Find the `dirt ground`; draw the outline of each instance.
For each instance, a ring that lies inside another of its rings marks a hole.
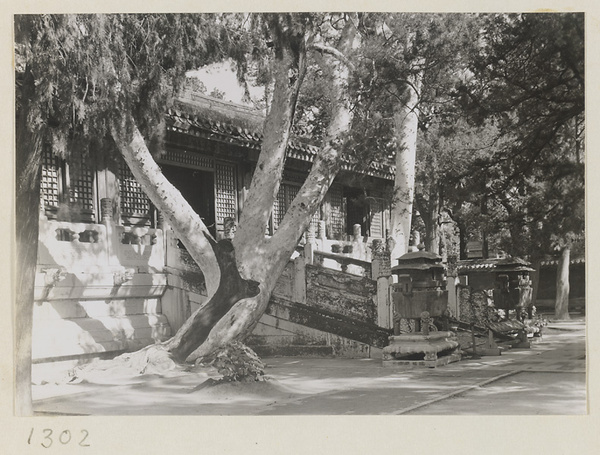
[[[466,359],[436,369],[424,368],[388,367],[377,359],[289,358],[265,358],[267,381],[248,383],[227,383],[199,389],[199,385],[208,379],[218,377],[216,371],[206,370],[177,374],[170,377],[144,376],[133,378],[103,378],[97,381],[74,384],[47,384],[34,386],[34,408],[37,415],[360,415],[393,414],[484,415],[494,414],[549,415],[586,414],[585,322],[580,320],[551,324],[545,328],[543,337],[528,349],[512,349],[503,352],[501,356]]]

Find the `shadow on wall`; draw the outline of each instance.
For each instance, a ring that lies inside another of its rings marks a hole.
[[[81,361],[85,363],[91,354],[132,350],[166,339],[170,336],[170,328],[165,316],[161,314],[160,298],[166,287],[166,276],[159,273],[139,273],[140,268],[149,270],[148,261],[154,248],[162,249],[160,244],[145,245],[144,249],[151,252],[129,257],[129,261],[138,262],[139,267],[124,269],[120,256],[108,254],[111,242],[105,226],[41,221],[34,310],[33,345],[33,362],[81,356]],[[113,246],[131,249],[131,246],[113,242]],[[64,225],[71,225],[69,232],[65,231]],[[82,239],[81,232],[88,232]]]

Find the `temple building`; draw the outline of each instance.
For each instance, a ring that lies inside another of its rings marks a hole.
[[[65,162],[48,149],[44,152],[41,191],[40,230],[35,300],[33,347],[34,377],[36,370],[65,368],[82,361],[131,350],[166,339],[176,331],[194,310],[207,299],[201,272],[144,193],[124,162],[91,163],[76,155]],[[304,268],[299,272],[298,258],[292,258],[273,295],[273,303],[254,333],[253,341],[269,353],[269,335],[278,345],[297,346],[340,354],[368,356],[376,346],[382,347],[392,322],[388,307],[378,309],[372,272],[373,244],[383,246],[390,220],[389,196],[393,187],[392,169],[382,166],[358,173],[346,168],[336,177],[299,248]],[[264,116],[258,111],[196,93],[185,93],[166,114],[167,131],[164,152],[156,159],[166,177],[177,187],[216,238],[223,238],[228,222],[238,220],[260,151]],[[273,234],[304,180],[318,149],[307,140],[296,136],[289,144],[283,178],[265,235]],[[361,283],[338,305],[330,304],[342,290],[334,288],[340,277],[317,276],[309,267],[326,265],[332,273],[342,274],[344,284]],[[308,242],[311,246],[309,264],[301,247]],[[287,324],[289,328],[270,332],[270,324],[279,328]],[[333,326],[322,321],[339,318]],[[298,303],[292,310],[288,302]]]

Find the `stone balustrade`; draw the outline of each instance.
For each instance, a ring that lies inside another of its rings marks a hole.
[[[371,263],[363,260],[354,258],[348,255],[319,251],[315,251],[313,254],[313,263],[324,267],[359,276],[371,277]]]

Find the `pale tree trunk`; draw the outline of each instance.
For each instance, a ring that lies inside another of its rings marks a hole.
[[[414,190],[418,121],[417,108],[422,79],[422,74],[418,73],[410,77],[406,88],[407,92],[407,100],[394,115],[394,125],[395,133],[398,144],[396,151],[396,172],[394,186],[394,197],[391,212],[391,220],[390,233],[395,243],[390,255],[393,261],[407,252],[410,236]]]
[[[285,154],[291,132],[295,110],[300,88],[306,72],[306,43],[304,37],[295,37],[298,52],[293,52],[289,43],[283,43],[277,42],[275,46],[273,98],[264,125],[261,151],[246,198],[236,234],[237,244],[242,244],[265,241],[265,232],[279,188],[285,160]],[[277,36],[282,32],[274,31],[273,36]],[[279,24],[273,23],[271,28],[277,28]],[[255,264],[248,263],[248,268],[253,268]]]
[[[334,68],[334,76],[330,82],[334,100],[338,100],[333,108],[332,116],[323,147],[319,152],[307,178],[285,215],[277,231],[272,238],[263,242],[249,241],[247,236],[236,235],[233,241],[238,259],[238,265],[242,275],[260,283],[260,295],[239,301],[226,316],[217,323],[205,343],[193,354],[192,358],[203,357],[209,355],[221,346],[233,340],[244,340],[252,331],[267,308],[273,288],[288,262],[301,236],[308,228],[314,213],[318,208],[341,165],[341,137],[350,130],[352,118],[349,96],[347,90],[349,71],[347,66],[333,57],[328,58]],[[342,33],[336,50],[342,54],[350,50],[356,31],[352,23],[348,22]],[[253,180],[253,188],[260,188],[267,183],[261,180],[273,178],[265,173]],[[264,237],[265,224],[251,228],[257,233],[261,230],[261,237]],[[262,211],[271,209],[263,204]],[[249,222],[258,222],[245,218]],[[241,222],[240,229],[245,229]]]
[[[568,311],[570,285],[569,284],[570,249],[570,246],[564,246],[561,252],[557,267],[556,291],[555,306],[555,319],[564,320],[570,319],[569,310]]]
[[[29,71],[25,71],[21,92],[20,108],[17,113],[16,146],[16,260],[16,298],[14,309],[14,330],[15,356],[15,414],[21,416],[29,416],[33,414],[31,388],[32,327],[33,321],[34,290],[38,243],[42,145],[39,132],[30,132],[28,115],[30,99],[33,95],[33,79]]]
[[[348,98],[346,91],[348,72],[339,62],[332,86],[338,93],[339,106],[335,109],[325,146],[314,163],[310,174],[275,235],[270,239],[265,239],[265,229],[281,179],[286,148],[300,84],[289,74],[294,74],[301,79],[304,68],[304,49],[293,58],[290,49],[283,49],[280,53],[276,50],[278,58],[272,105],[267,118],[261,154],[234,240],[215,242],[198,216],[180,194],[165,178],[149,153],[140,133],[134,128],[133,138],[126,144],[120,139],[117,129],[113,129],[113,136],[133,174],[147,192],[149,198],[163,214],[206,277],[209,300],[189,318],[172,338],[156,349],[166,351],[176,361],[181,362],[209,356],[232,341],[243,341],[251,332],[266,309],[273,289],[303,232],[307,229],[313,214],[326,193],[340,165],[340,135],[349,131],[351,120]],[[341,47],[348,50],[354,36],[354,27],[349,25],[342,35]]]
[[[148,197],[163,215],[175,233],[202,271],[205,279],[208,296],[211,297],[217,290],[221,277],[217,259],[213,247],[212,237],[207,228],[182,195],[164,175],[150,153],[142,135],[134,125],[132,137],[128,142],[124,141],[120,134],[120,130],[115,126],[112,130],[112,135],[119,150],[134,176],[143,188]]]

